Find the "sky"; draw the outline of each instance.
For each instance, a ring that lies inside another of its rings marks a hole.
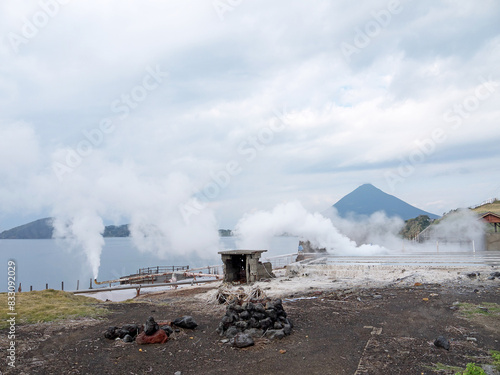
[[[233,228],[244,215],[298,200],[307,212],[322,212],[361,184],[369,183],[415,206],[438,215],[458,207],[467,207],[500,195],[500,21],[500,2],[490,0],[478,2],[452,1],[306,1],[216,0],[210,1],[39,0],[0,2],[0,231],[42,217],[57,216],[58,232],[100,229],[104,224],[133,222],[137,240],[148,242],[148,223],[160,223],[155,230],[169,230],[189,236],[208,227]],[[92,238],[90,246],[99,246],[100,238]]]

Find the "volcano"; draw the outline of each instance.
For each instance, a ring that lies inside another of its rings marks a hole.
[[[433,220],[440,217],[432,213],[427,212],[409,204],[394,196],[386,193],[371,184],[365,184],[360,186],[353,191],[342,198],[336,203],[333,206],[341,217],[365,215],[369,216],[376,212],[381,211],[385,212],[386,216],[391,217],[397,216],[404,220],[406,220],[417,217],[421,215],[426,215]]]

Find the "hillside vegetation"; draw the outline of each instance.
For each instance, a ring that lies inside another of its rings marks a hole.
[[[497,198],[494,202],[485,204],[477,207],[472,210],[478,213],[491,212],[492,212],[500,215],[500,202]]]
[[[426,215],[421,215],[417,217],[412,219],[410,219],[405,221],[405,227],[401,230],[400,235],[407,239],[413,239],[421,232],[431,224],[431,219]]]

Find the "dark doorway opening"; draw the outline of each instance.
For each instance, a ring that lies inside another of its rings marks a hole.
[[[227,268],[233,276],[234,279],[229,281],[245,283],[247,282],[246,267],[246,255],[233,255],[227,262],[226,266]]]

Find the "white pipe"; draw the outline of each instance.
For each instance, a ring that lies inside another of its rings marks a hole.
[[[94,293],[106,291],[112,291],[142,288],[149,288],[169,286],[184,285],[198,284],[216,282],[221,280],[184,280],[179,282],[169,283],[147,284],[139,284],[118,286],[109,288],[110,287],[92,289],[73,291],[70,293],[77,294]]]

